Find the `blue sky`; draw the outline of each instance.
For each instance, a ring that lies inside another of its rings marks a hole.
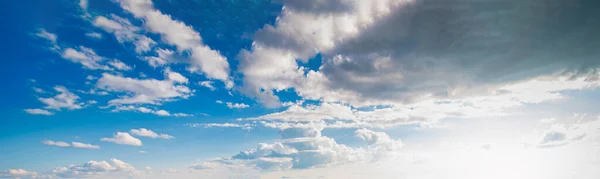
[[[0,29],[3,56],[0,73],[3,78],[0,105],[0,178],[363,178],[368,175],[377,178],[440,178],[597,178],[600,174],[594,167],[600,167],[600,157],[600,119],[597,107],[600,96],[600,54],[595,50],[600,42],[596,34],[600,27],[596,20],[598,3],[582,0],[554,3],[533,0],[513,2],[491,0],[487,2],[419,0],[412,1],[392,0],[365,1],[355,0],[308,1],[232,0],[159,1],[145,0],[58,0],[60,1],[1,2],[4,28]],[[503,172],[496,169],[507,166],[515,172]]]

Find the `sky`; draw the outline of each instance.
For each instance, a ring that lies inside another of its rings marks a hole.
[[[0,178],[157,178],[263,178],[267,179],[376,178],[388,179],[405,178],[425,179],[452,178],[595,179],[600,177],[600,53],[600,10],[600,3],[592,0],[553,1],[539,0],[506,1],[502,0],[192,0],[187,1],[117,0],[0,1],[1,74],[0,127]]]

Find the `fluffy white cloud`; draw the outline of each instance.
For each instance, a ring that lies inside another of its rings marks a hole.
[[[191,51],[190,60],[190,66],[188,69],[193,72],[199,72],[204,73],[207,77],[220,80],[224,82],[228,88],[232,87],[233,83],[229,77],[229,65],[226,58],[217,51],[203,44],[199,33],[189,26],[180,21],[174,19],[169,15],[164,14],[153,7],[152,1],[142,0],[144,1],[130,0],[120,0],[118,1],[123,9],[133,14],[135,17],[144,19],[145,26],[149,31],[160,34],[164,42],[176,46],[179,52],[186,50]]]
[[[55,114],[47,110],[41,109],[25,109],[24,111],[30,114],[43,115],[52,115]]]
[[[111,138],[102,138],[100,139],[101,141],[110,142],[118,144],[127,145],[138,146],[142,146],[142,141],[139,139],[132,136],[128,133],[124,132],[118,132]]]
[[[67,48],[62,51],[61,56],[63,58],[75,63],[81,64],[84,67],[88,69],[97,70],[111,70],[111,68],[107,66],[102,64],[103,62],[106,58],[100,56],[95,53],[95,51],[89,48],[83,46],[79,46],[77,49],[71,48]]]
[[[169,72],[165,75],[167,80],[147,79],[137,79],[104,73],[100,79],[97,82],[96,86],[101,89],[104,89],[109,91],[124,92],[130,95],[122,96],[118,99],[109,100],[109,104],[159,104],[166,101],[170,101],[183,98],[186,98],[192,95],[192,91],[186,86],[180,84],[184,78],[180,75],[173,75],[177,72]],[[178,78],[173,79],[174,76]]]
[[[301,86],[305,86],[306,80],[304,75],[305,69],[297,64],[296,59],[306,62],[311,57],[318,53],[328,51],[344,40],[357,35],[360,29],[371,24],[382,16],[388,14],[392,8],[396,7],[402,1],[333,1],[326,3],[321,2],[320,6],[313,5],[314,1],[305,1],[299,2],[285,1],[283,9],[274,26],[267,25],[255,34],[251,51],[242,51],[239,55],[241,60],[239,69],[244,75],[244,93],[255,97],[268,107],[279,107],[278,97],[273,94],[271,90],[282,90]]]
[[[61,141],[43,140],[45,141],[42,141],[43,144],[53,146],[64,147],[68,147],[72,146],[68,143]]]
[[[138,129],[131,129],[130,132],[131,134],[139,136],[154,138],[169,139],[173,139],[174,137],[170,135],[166,134],[158,134],[148,129],[142,128]]]
[[[63,167],[59,167],[51,171],[51,176],[54,176],[62,178],[87,178],[97,176],[111,172],[134,172],[135,168],[132,165],[121,160],[115,159],[114,158],[107,161],[90,161],[80,165],[71,165]]]
[[[80,99],[77,95],[71,92],[66,88],[62,86],[55,86],[54,89],[55,91],[59,92],[59,94],[49,98],[41,98],[43,97],[38,98],[38,100],[46,105],[44,108],[49,109],[56,110],[67,109],[72,110],[79,109],[83,108],[85,104],[82,102],[77,101]],[[36,111],[39,112],[41,111]]]
[[[355,131],[355,135],[365,141],[371,144],[378,144],[385,143],[389,143],[393,141],[386,133],[381,132],[377,132],[369,130],[369,129],[362,128]]]
[[[370,145],[366,148],[353,148],[342,144],[338,144],[333,138],[326,137],[321,135],[322,126],[312,124],[300,127],[288,128],[282,128],[280,132],[282,140],[269,144],[260,142],[256,148],[248,151],[243,151],[238,154],[226,159],[217,159],[191,166],[191,168],[200,169],[214,168],[221,166],[244,166],[256,168],[260,170],[271,171],[325,167],[356,162],[362,162],[378,160],[384,157],[389,157],[398,152],[401,145],[400,141],[392,140],[387,134],[379,132],[375,132],[364,129],[358,130],[356,133],[358,137],[365,138],[369,135]]]
[[[188,83],[188,79],[179,73],[171,71],[168,67],[165,71],[165,75],[168,80],[176,82],[185,84]]]
[[[217,100],[216,103],[221,104],[225,104],[228,108],[232,109],[237,108],[235,109],[248,108],[249,106],[249,105],[242,103],[236,103],[228,102],[224,102],[220,100]]]
[[[152,47],[156,45],[156,42],[150,38],[146,36],[141,34],[141,28],[137,27],[132,24],[128,20],[112,14],[111,19],[101,16],[96,17],[93,22],[94,26],[98,27],[106,31],[106,32],[113,33],[117,40],[121,43],[132,43],[135,47],[135,51],[139,54],[150,51]]]
[[[109,64],[109,65],[114,67],[115,68],[119,70],[126,71],[128,71],[132,69],[131,67],[124,63],[116,59],[113,60],[107,63]]]
[[[227,107],[231,109],[235,109],[233,108],[239,109],[251,107],[249,105],[242,103],[238,103],[226,102]]]

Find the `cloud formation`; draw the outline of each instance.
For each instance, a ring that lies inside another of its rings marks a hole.
[[[191,51],[188,70],[192,72],[204,73],[208,78],[220,80],[224,82],[228,88],[232,87],[233,83],[229,77],[230,68],[226,58],[217,51],[203,44],[199,33],[189,26],[180,21],[174,19],[169,15],[163,13],[153,7],[152,1],[118,0],[119,3],[122,8],[136,17],[144,20],[144,24],[147,30],[161,35],[161,40],[166,43],[175,46],[179,52],[186,50]]]
[[[68,147],[79,148],[94,149],[98,149],[101,147],[97,145],[88,144],[77,142],[71,142],[71,144],[70,144],[66,142],[60,141],[45,140],[41,142],[43,143],[43,144],[52,146],[63,147],[67,148]]]
[[[96,83],[97,87],[108,91],[121,92],[128,94],[117,99],[110,100],[109,103],[114,105],[119,104],[160,104],[164,102],[188,97],[192,95],[192,91],[186,86],[182,84],[188,81],[187,79],[178,73],[174,72],[165,72],[166,80],[148,79],[138,79],[120,76],[107,73],[103,73]]]
[[[112,138],[102,138],[99,140],[106,142],[110,142],[123,145],[142,146],[142,141],[139,139],[132,136],[128,133],[124,132],[116,132],[118,133],[114,134]]]
[[[174,137],[170,135],[166,134],[158,134],[150,130],[143,128],[139,128],[141,129],[132,129],[131,128],[130,133],[137,136],[149,137],[152,138],[169,139],[173,139]]]
[[[132,172],[136,169],[130,164],[118,159],[113,158],[108,161],[96,161],[92,160],[83,164],[79,165],[72,165],[61,167],[55,169],[51,171],[51,176],[54,176],[62,178],[86,178],[93,177],[112,172]]]
[[[198,169],[206,169],[215,168],[221,166],[243,166],[250,167],[265,171],[274,171],[296,169],[301,169],[325,167],[356,162],[374,161],[380,159],[384,156],[389,157],[397,153],[401,146],[401,141],[390,139],[388,135],[384,133],[361,129],[356,131],[357,137],[371,141],[367,148],[354,148],[338,143],[332,138],[320,135],[324,126],[314,125],[301,126],[303,127],[284,128],[280,129],[281,140],[273,143],[259,143],[256,148],[247,151],[243,151],[229,158],[211,160],[191,166],[191,168]]]

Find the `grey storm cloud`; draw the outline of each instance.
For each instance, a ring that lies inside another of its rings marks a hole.
[[[360,32],[358,36],[340,43],[332,50],[326,52],[321,71],[331,81],[328,88],[349,90],[371,99],[394,99],[406,102],[417,100],[422,97],[431,96],[442,98],[468,95],[481,92],[493,86],[560,72],[573,72],[583,74],[596,69],[600,63],[599,57],[600,36],[596,35],[600,30],[599,12],[600,2],[587,0],[558,1],[532,0],[517,1],[509,0],[486,1],[472,0],[422,0],[400,6],[391,13]]]

